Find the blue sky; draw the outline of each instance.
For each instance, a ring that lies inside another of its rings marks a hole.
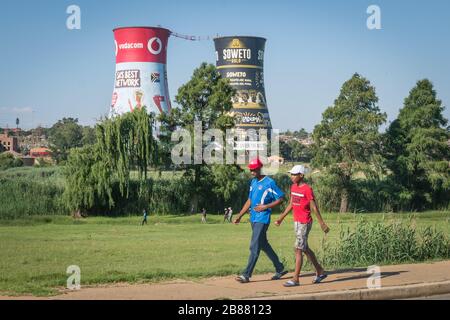
[[[50,126],[59,119],[69,116],[79,118],[81,123],[91,125],[108,112],[113,88],[115,67],[114,44],[112,29],[118,26],[160,25],[178,33],[201,36],[212,35],[253,35],[267,38],[265,54],[265,81],[267,101],[273,126],[281,130],[305,128],[310,132],[320,120],[322,112],[333,103],[343,83],[356,71],[368,78],[377,90],[380,108],[388,114],[389,121],[395,119],[405,97],[419,79],[428,78],[433,82],[440,98],[447,107],[450,102],[450,1],[442,0],[418,1],[351,0],[347,1],[237,1],[233,0],[209,1],[67,0],[1,0],[0,5],[0,125],[14,127],[17,115],[21,120],[21,126],[27,128],[38,125]],[[194,68],[204,61],[214,63],[214,46],[212,40],[194,42],[170,37],[168,51],[168,69],[169,91],[173,100],[180,85],[188,81]],[[76,3],[81,9],[81,30],[67,30],[66,25],[66,7]],[[367,7],[376,3],[381,9],[382,30],[370,30],[366,27]],[[445,116],[450,119],[450,112],[446,107]]]

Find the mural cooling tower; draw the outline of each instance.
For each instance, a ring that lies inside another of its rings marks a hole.
[[[170,31],[164,28],[148,27],[125,27],[114,29],[116,63],[115,82],[110,111],[110,116],[119,115],[146,106],[148,112],[153,112],[157,114],[170,111],[171,105],[168,90],[166,63],[168,39],[170,35]]]
[[[258,37],[247,37],[235,36],[233,37],[219,37],[214,39],[216,54],[216,66],[222,76],[230,80],[230,85],[236,89],[236,94],[232,99],[233,108],[232,113],[235,117],[235,123],[237,128],[248,129],[266,129],[270,130],[272,128],[266,101],[264,85],[264,72],[263,68],[264,56],[264,50],[266,39]]]

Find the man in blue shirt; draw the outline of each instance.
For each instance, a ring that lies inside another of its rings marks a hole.
[[[238,216],[233,223],[238,224],[245,213],[250,209],[250,220],[252,228],[252,235],[250,247],[250,254],[247,266],[242,274],[235,279],[242,283],[246,283],[250,280],[261,250],[263,250],[274,265],[276,272],[271,280],[277,280],[287,273],[277,255],[267,240],[267,232],[270,222],[271,209],[280,204],[283,200],[284,194],[276,184],[274,180],[261,174],[263,164],[258,158],[251,161],[248,167],[254,177],[251,181],[248,199],[241,210]]]

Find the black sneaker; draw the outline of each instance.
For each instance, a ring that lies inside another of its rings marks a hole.
[[[288,272],[287,270],[283,270],[285,271],[277,272],[272,276],[271,280],[278,280],[282,278],[282,276],[286,275]]]

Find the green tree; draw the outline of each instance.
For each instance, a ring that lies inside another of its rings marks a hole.
[[[82,146],[82,141],[83,135],[82,126],[78,124],[78,119],[74,118],[64,118],[53,125],[50,129],[49,137],[50,147],[53,156],[58,163],[67,160],[68,153],[71,148],[80,147]]]
[[[296,140],[290,140],[286,142],[284,141],[280,141],[280,153],[282,157],[286,160],[291,161],[296,161],[309,162],[311,158],[310,152],[308,147],[302,144]]]
[[[118,183],[121,196],[128,197],[129,195],[131,170],[138,170],[139,192],[143,192],[146,188],[148,167],[157,165],[156,148],[156,142],[153,136],[153,130],[154,118],[153,114],[147,114],[145,106],[132,112],[116,117],[104,120],[97,124],[96,129],[97,140],[95,144],[72,149],[65,167],[66,186],[64,196],[70,210],[85,212],[96,205],[102,205],[106,204],[111,208],[115,203],[112,192],[114,182]]]
[[[291,136],[300,139],[305,139],[309,137],[309,133],[303,128],[299,129],[301,130],[294,130],[293,132],[288,129],[287,131],[283,132],[280,133],[280,134],[288,136]]]
[[[286,160],[291,161],[292,151],[292,147],[290,143],[285,141],[280,141],[279,145],[280,147],[280,153],[282,157]]]
[[[300,139],[305,139],[309,137],[309,135],[307,131],[303,128],[302,128],[298,131],[294,131],[293,136]]]
[[[306,147],[299,142],[295,140],[293,140],[288,143],[292,146],[291,157],[292,161],[304,161],[306,158]]]
[[[213,179],[213,191],[217,194],[221,195],[226,202],[232,199],[233,194],[237,192],[242,184],[240,182],[240,178],[247,180],[247,178],[242,170],[238,166],[232,165],[212,165],[211,171]]]
[[[369,173],[373,168],[372,163],[380,147],[380,140],[379,126],[386,121],[386,114],[381,112],[378,106],[378,99],[374,88],[368,80],[356,73],[352,78],[344,83],[338,98],[334,101],[334,105],[327,108],[322,115],[322,122],[315,127],[313,132],[314,148],[313,165],[326,168],[326,174],[334,175],[340,192],[340,212],[347,212],[349,205],[348,201],[354,174],[361,171]]]
[[[83,146],[86,145],[90,145],[95,144],[96,140],[96,135],[95,128],[89,126],[86,126],[82,127],[82,140],[81,142]]]
[[[0,170],[4,170],[15,167],[19,167],[23,166],[23,161],[20,159],[13,156],[12,154],[4,152],[6,153],[0,153]]]
[[[111,207],[114,203],[111,192],[112,180],[111,178],[113,173],[107,162],[103,159],[97,145],[88,145],[80,148],[74,148],[70,151],[67,163],[64,167],[65,182],[66,184],[63,195],[64,201],[69,210],[77,211],[83,215],[91,208],[97,204],[107,202],[109,202]]]
[[[444,107],[438,98],[432,84],[428,79],[420,80],[405,99],[397,119],[391,123],[386,133],[386,150],[387,166],[393,173],[392,177],[398,189],[399,200],[396,209],[421,210],[442,205],[447,206],[450,198],[450,150],[448,143],[450,136],[446,126],[448,121],[443,116]]]
[[[235,90],[230,86],[227,79],[222,78],[217,71],[215,66],[211,64],[202,63],[199,68],[195,69],[190,80],[179,88],[178,92],[175,98],[178,107],[172,109],[170,114],[161,118],[168,128],[180,127],[188,130],[194,138],[194,121],[201,121],[202,125],[202,134],[209,129],[217,129],[224,130],[234,127],[234,118],[228,114],[232,107],[231,98],[235,94]],[[206,197],[203,199],[199,198],[211,191],[214,177],[212,174],[212,169],[203,162],[202,164],[185,164],[185,175],[193,181],[194,188],[193,193],[192,204],[197,211],[199,201],[206,202]],[[233,186],[226,184],[226,186],[230,186],[231,190],[223,191],[227,194],[233,192]],[[216,177],[221,177],[221,171],[216,167]]]

